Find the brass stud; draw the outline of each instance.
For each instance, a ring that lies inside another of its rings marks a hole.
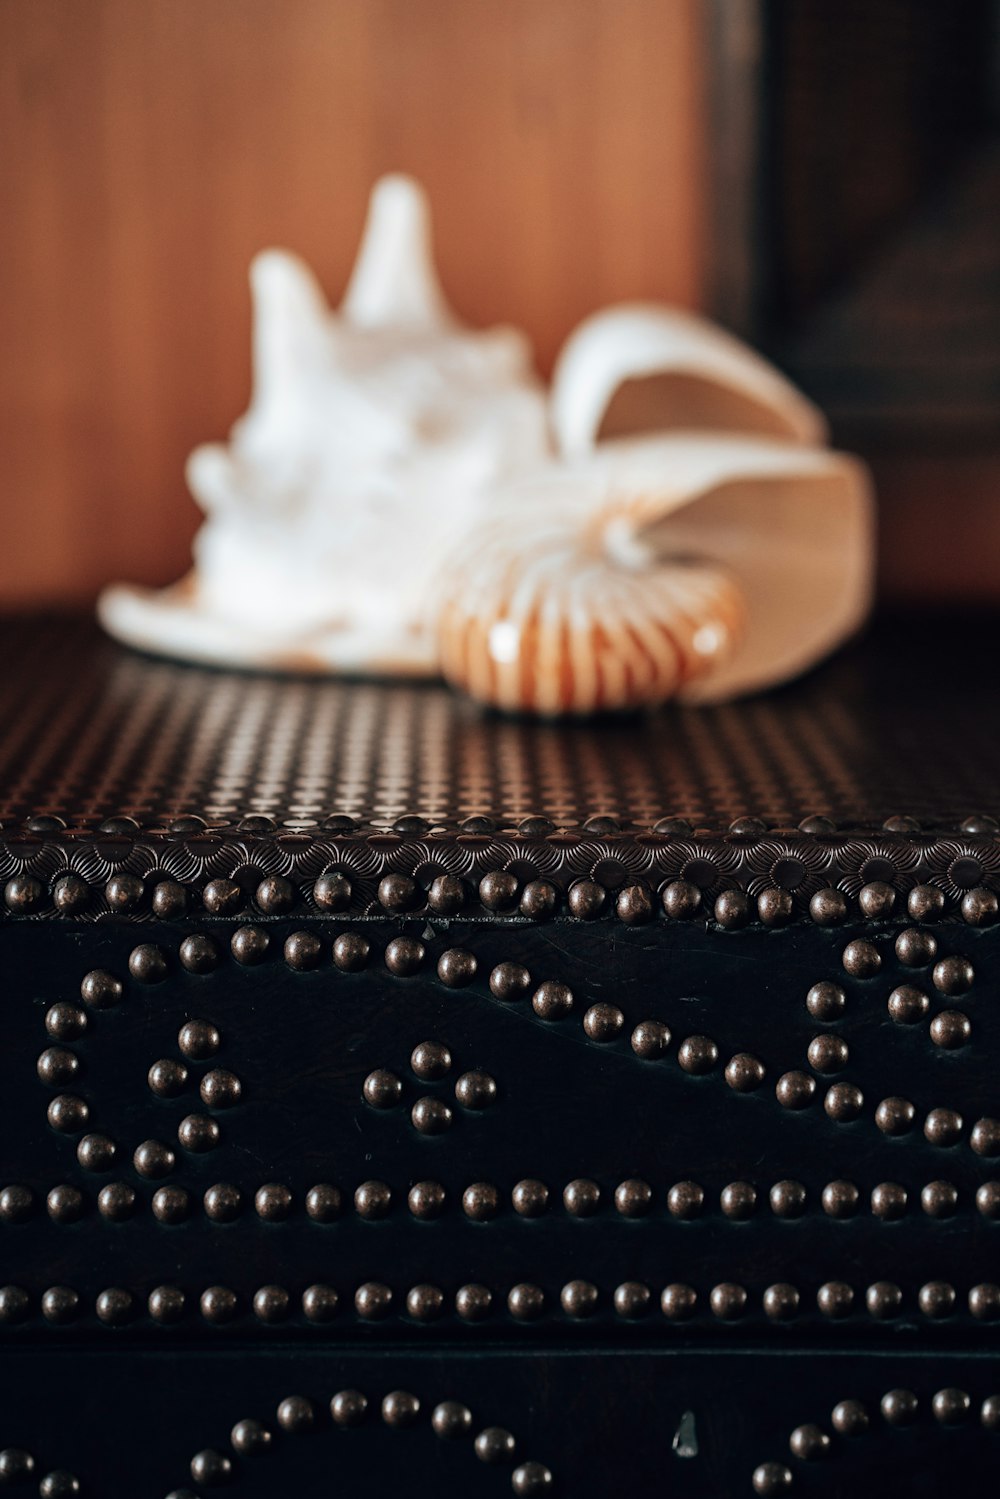
[[[938,991],[948,996],[953,996],[965,993],[971,988],[974,980],[974,969],[969,959],[959,956],[952,956],[939,959],[932,970],[932,981]]]
[[[474,1448],[476,1457],[485,1464],[498,1465],[512,1461],[516,1448],[516,1440],[510,1432],[500,1427],[492,1426],[484,1429],[475,1437]]]
[[[25,1319],[29,1311],[30,1299],[27,1292],[21,1287],[7,1285],[0,1287],[0,1324],[7,1325],[16,1323]],[[45,1315],[45,1299],[43,1296],[42,1307],[43,1315]]]
[[[631,1036],[632,1051],[639,1057],[645,1060],[658,1060],[665,1055],[670,1045],[671,1035],[669,1027],[663,1021],[647,1020],[639,1023],[634,1029]]]
[[[219,965],[220,953],[217,945],[212,938],[204,934],[193,934],[183,938],[178,951],[179,961],[185,970],[194,974],[204,974],[212,971]]]
[[[720,1206],[723,1213],[727,1218],[738,1221],[746,1220],[754,1213],[757,1203],[757,1191],[750,1182],[737,1181],[727,1185],[720,1194]]]
[[[164,1186],[154,1192],[151,1203],[153,1215],[160,1222],[166,1224],[175,1224],[183,1221],[190,1215],[191,1201],[187,1190],[178,1186]]]
[[[784,1219],[793,1219],[801,1217],[805,1210],[807,1195],[805,1186],[801,1183],[793,1180],[782,1180],[772,1186],[769,1193],[769,1200],[772,1212],[778,1217]]]
[[[772,1321],[792,1321],[798,1313],[800,1301],[799,1291],[792,1285],[787,1283],[776,1283],[766,1288],[761,1301],[765,1315]]]
[[[731,1321],[739,1319],[745,1313],[747,1302],[747,1294],[745,1288],[737,1284],[725,1282],[713,1287],[709,1297],[711,1313],[720,1320]]]
[[[419,1133],[427,1135],[439,1134],[449,1129],[453,1121],[453,1111],[442,1099],[426,1096],[415,1101],[411,1111],[411,1121],[414,1127]]]
[[[0,1452],[0,1485],[21,1483],[29,1479],[35,1471],[35,1460],[31,1454],[21,1449],[7,1448]]]
[[[953,1314],[956,1302],[956,1294],[953,1286],[943,1281],[932,1281],[923,1285],[918,1294],[918,1303],[921,1313],[930,1319],[937,1320],[947,1318]]]
[[[520,914],[526,918],[535,921],[541,921],[550,918],[555,911],[558,900],[558,892],[551,882],[538,879],[526,884],[520,898],[519,907]]]
[[[354,1195],[354,1207],[358,1216],[367,1221],[381,1220],[388,1216],[391,1209],[392,1199],[391,1189],[384,1181],[370,1180],[360,1184],[356,1189]]]
[[[986,1398],[982,1403],[980,1410],[980,1420],[984,1429],[994,1432],[1000,1429],[1000,1396],[993,1395]]]
[[[68,874],[59,878],[53,886],[52,893],[53,905],[63,915],[74,915],[86,909],[90,903],[90,889],[86,882],[77,875]]]
[[[124,989],[121,980],[104,970],[93,970],[85,975],[81,983],[81,996],[85,1004],[94,1009],[110,1008],[120,1002],[123,997]]]
[[[489,1221],[496,1216],[500,1208],[500,1194],[495,1185],[479,1181],[467,1187],[463,1193],[462,1200],[463,1210],[467,1217],[477,1222]]]
[[[914,1105],[908,1100],[897,1097],[889,1097],[879,1103],[875,1112],[875,1123],[881,1132],[891,1137],[897,1137],[907,1134],[914,1124],[916,1113]]]
[[[51,1100],[47,1109],[47,1118],[51,1127],[60,1133],[73,1134],[82,1132],[86,1127],[89,1117],[89,1107],[83,1098],[69,1094],[59,1094]]]
[[[283,954],[285,964],[294,971],[301,972],[312,970],[319,966],[323,953],[322,943],[315,933],[303,930],[290,934],[284,943]]]
[[[954,1215],[958,1200],[958,1191],[952,1183],[941,1180],[936,1180],[925,1185],[921,1192],[921,1205],[924,1212],[929,1216],[936,1219],[945,1219]]]
[[[644,1181],[632,1178],[624,1181],[616,1187],[614,1198],[615,1208],[621,1216],[632,1219],[644,1216],[650,1211],[653,1199],[652,1188]]]
[[[847,1065],[849,1058],[849,1049],[847,1043],[841,1036],[827,1032],[815,1036],[808,1045],[807,1058],[810,1065],[815,1071],[826,1075],[833,1074],[841,1070]]]
[[[996,1320],[1000,1315],[1000,1285],[992,1283],[982,1283],[970,1288],[968,1295],[968,1307],[971,1314],[978,1320]]]
[[[898,1285],[887,1281],[878,1281],[868,1287],[865,1296],[866,1308],[870,1315],[877,1320],[891,1320],[897,1315],[902,1303],[902,1292]]]
[[[540,1462],[530,1461],[516,1467],[511,1476],[511,1487],[515,1496],[536,1496],[551,1491],[553,1480],[551,1471]]]
[[[663,889],[661,899],[663,909],[668,918],[675,920],[688,920],[696,915],[701,905],[701,890],[691,882],[677,879],[670,882]]]
[[[636,1281],[627,1281],[619,1285],[614,1291],[613,1302],[615,1312],[618,1316],[628,1320],[635,1320],[648,1314],[652,1307],[653,1297],[651,1290],[647,1285]]]
[[[406,937],[396,937],[387,944],[384,955],[385,966],[396,977],[411,977],[420,970],[426,955],[425,945],[417,939]]]
[[[737,1053],[728,1062],[724,1072],[725,1080],[732,1090],[741,1093],[753,1092],[762,1084],[765,1074],[764,1065],[756,1058],[746,1053]]]
[[[952,1146],[959,1141],[963,1127],[962,1115],[956,1111],[946,1108],[938,1107],[930,1110],[924,1122],[924,1136],[932,1144],[942,1147]]]
[[[971,1398],[966,1392],[956,1388],[946,1388],[935,1393],[932,1400],[932,1414],[940,1424],[950,1426],[961,1424],[968,1416],[971,1410]]]
[[[420,1401],[415,1395],[404,1391],[393,1391],[385,1396],[381,1405],[381,1415],[385,1424],[391,1427],[402,1427],[410,1425],[416,1420],[420,1409]]]
[[[271,1326],[282,1321],[288,1316],[290,1301],[288,1290],[276,1285],[268,1285],[260,1288],[255,1292],[252,1303],[254,1314],[258,1320]]]
[[[166,979],[168,970],[166,956],[162,949],[153,944],[140,944],[130,954],[128,961],[129,972],[135,981],[147,984],[156,984]]]
[[[971,1023],[967,1015],[960,1011],[940,1011],[931,1022],[930,1027],[931,1040],[938,1047],[945,1050],[956,1050],[967,1044],[971,1037],[972,1031]]]
[[[880,971],[882,961],[879,951],[871,942],[861,939],[853,939],[844,949],[842,956],[842,964],[846,972],[853,977],[862,980],[873,977]]]
[[[904,984],[893,989],[888,998],[887,1007],[890,1018],[898,1024],[913,1025],[924,1019],[929,1011],[930,1002],[926,994],[912,985]]]
[[[887,1392],[882,1398],[880,1405],[883,1418],[889,1426],[900,1427],[911,1425],[916,1418],[918,1410],[918,1398],[913,1392],[903,1389],[894,1389]]]
[[[333,945],[333,958],[335,966],[340,970],[346,972],[358,972],[365,968],[369,955],[369,945],[366,939],[358,933],[344,932],[336,938]]]
[[[461,879],[452,875],[438,875],[432,882],[427,892],[427,905],[438,915],[454,915],[461,911],[466,901],[466,887]]]
[[[851,1287],[844,1282],[830,1281],[820,1286],[817,1292],[817,1307],[821,1314],[833,1320],[843,1319],[849,1315],[853,1307],[854,1293]]]
[[[543,1215],[547,1209],[549,1197],[548,1188],[541,1181],[534,1179],[523,1179],[514,1186],[511,1196],[513,1208],[520,1217],[533,1218]]]
[[[65,1224],[76,1222],[83,1216],[85,1209],[84,1197],[80,1189],[68,1184],[64,1184],[52,1188],[47,1195],[47,1210],[50,1218],[56,1223]]]
[[[114,876],[106,882],[104,894],[108,907],[116,913],[123,913],[135,910],[141,902],[144,894],[144,884],[137,876],[127,873],[123,873]]]
[[[563,1286],[560,1295],[560,1302],[565,1315],[580,1320],[596,1313],[599,1296],[596,1286],[589,1282],[577,1279],[569,1282]]]
[[[132,1186],[124,1182],[109,1183],[98,1193],[97,1204],[99,1212],[103,1218],[113,1222],[122,1222],[131,1217],[136,1209],[138,1196]]]
[[[415,1075],[426,1080],[439,1079],[447,1074],[452,1065],[452,1056],[447,1046],[439,1042],[425,1041],[418,1044],[412,1051],[410,1061],[411,1068]]]
[[[813,1018],[820,1021],[831,1021],[839,1019],[846,1008],[847,999],[846,994],[842,987],[829,981],[821,981],[812,986],[806,995],[806,1008]]]
[[[856,1085],[845,1083],[839,1083],[832,1086],[827,1092],[824,1099],[824,1108],[829,1117],[838,1122],[849,1122],[857,1119],[863,1108],[863,1094]]]
[[[661,1294],[661,1311],[669,1321],[680,1321],[687,1320],[694,1315],[697,1301],[697,1294],[693,1288],[681,1283],[671,1283],[666,1286]]]
[[[794,1110],[798,1110],[808,1107],[816,1094],[816,1080],[804,1071],[794,1070],[784,1073],[779,1079],[775,1088],[775,1096],[782,1107]]]
[[[272,1223],[285,1221],[291,1213],[293,1199],[291,1191],[284,1183],[264,1183],[255,1193],[254,1204],[257,1215],[262,1221]]]
[[[989,1117],[983,1117],[976,1122],[971,1132],[970,1143],[972,1150],[978,1155],[988,1158],[992,1158],[1000,1155],[1000,1120]]]
[[[847,1399],[837,1403],[831,1413],[831,1423],[834,1429],[839,1435],[850,1438],[862,1435],[869,1429],[869,1416],[865,1407],[859,1400]]]
[[[78,1313],[80,1300],[79,1295],[75,1289],[63,1286],[54,1286],[45,1291],[41,1299],[41,1309],[44,1320],[54,1325],[64,1325],[74,1320]]]
[[[718,1048],[710,1038],[698,1035],[688,1037],[680,1043],[677,1055],[678,1063],[684,1071],[692,1075],[703,1075],[709,1073],[715,1066],[718,1060]]]
[[[242,1209],[242,1195],[238,1187],[229,1183],[216,1183],[205,1191],[203,1202],[206,1215],[212,1222],[225,1223],[235,1221],[239,1216]]]
[[[812,1423],[806,1423],[795,1428],[789,1436],[789,1448],[793,1456],[804,1461],[818,1461],[830,1455],[832,1444],[830,1436],[817,1425]]]
[[[715,901],[714,914],[716,922],[725,929],[730,930],[740,929],[748,924],[751,914],[749,897],[740,889],[728,889],[721,892]]]
[[[762,1496],[769,1496],[786,1492],[791,1489],[794,1477],[786,1465],[770,1461],[759,1465],[753,1470],[752,1481],[754,1492]]]
[[[355,1309],[358,1316],[367,1321],[383,1319],[390,1311],[393,1293],[387,1285],[377,1282],[366,1282],[357,1288],[354,1298]]]
[[[240,1102],[242,1091],[240,1079],[233,1073],[224,1069],[212,1069],[203,1076],[200,1085],[200,1095],[206,1106],[217,1109],[233,1107]]]
[[[976,1191],[976,1206],[981,1215],[992,1220],[1000,1218],[1000,1182],[992,1181],[982,1184]]]
[[[261,911],[269,915],[279,915],[289,913],[297,902],[297,891],[290,881],[283,876],[271,875],[260,881],[255,892],[255,902]]]
[[[569,1182],[563,1190],[563,1201],[566,1212],[575,1217],[590,1217],[599,1210],[601,1191],[597,1183],[591,1180],[579,1178]]]
[[[579,879],[572,884],[567,893],[567,904],[572,915],[579,920],[592,920],[597,918],[601,913],[606,897],[603,887],[593,879]]]
[[[472,1414],[468,1407],[456,1401],[449,1400],[440,1403],[434,1408],[431,1418],[431,1426],[435,1435],[443,1439],[454,1439],[468,1434],[472,1426]]]
[[[406,1312],[413,1320],[423,1323],[435,1320],[442,1315],[444,1308],[444,1295],[440,1288],[429,1284],[421,1284],[409,1289],[406,1300]]]
[[[78,1039],[86,1032],[88,1024],[86,1012],[78,1006],[64,1002],[58,1002],[49,1008],[44,1019],[47,1033],[55,1040],[64,1042]]]
[[[255,1420],[244,1419],[235,1423],[230,1434],[230,1442],[235,1452],[242,1456],[253,1455],[268,1449],[272,1441],[272,1434],[266,1426]]]
[[[455,1301],[456,1313],[465,1321],[481,1321],[489,1315],[492,1307],[492,1293],[485,1285],[469,1284],[460,1288],[456,1294]]]
[[[217,1027],[210,1022],[201,1020],[190,1020],[182,1026],[178,1034],[178,1046],[182,1053],[191,1060],[204,1060],[215,1054],[219,1050],[221,1043],[221,1036]]]
[[[7,1224],[17,1224],[25,1222],[31,1217],[34,1205],[34,1197],[29,1187],[17,1184],[4,1187],[0,1193],[0,1222]]]
[[[615,1040],[623,1029],[625,1018],[623,1012],[616,1006],[606,1003],[598,1003],[589,1007],[583,1016],[583,1028],[588,1037],[595,1042],[604,1043]]]
[[[545,1307],[545,1298],[540,1286],[524,1283],[513,1286],[508,1295],[507,1302],[509,1313],[518,1321],[535,1321],[543,1315]]]
[[[190,1470],[193,1481],[197,1484],[209,1487],[227,1484],[231,1481],[233,1466],[230,1458],[212,1449],[205,1449],[195,1454],[190,1463]]]
[[[204,1153],[216,1147],[221,1139],[221,1130],[216,1120],[205,1115],[190,1114],[183,1119],[178,1127],[177,1133],[179,1143],[185,1150],[195,1153]]]
[[[102,1291],[96,1299],[95,1309],[98,1319],[107,1325],[120,1326],[131,1320],[134,1310],[134,1301],[132,1296],[126,1289],[115,1287]]]
[[[826,888],[818,891],[812,895],[809,905],[809,912],[812,920],[819,926],[835,926],[844,922],[848,914],[847,900],[841,891],[831,888]]]
[[[213,915],[228,916],[235,914],[243,905],[244,897],[240,886],[231,880],[219,878],[208,881],[202,892],[202,899],[205,909]]]
[[[699,1184],[689,1181],[685,1181],[673,1185],[669,1190],[667,1196],[667,1208],[671,1216],[683,1221],[689,1221],[701,1215],[704,1205],[704,1190]]]
[[[302,1311],[308,1321],[318,1324],[332,1320],[336,1314],[339,1299],[337,1291],[331,1286],[323,1284],[313,1284],[302,1293]]]
[[[150,1316],[155,1322],[165,1325],[175,1324],[182,1317],[185,1306],[185,1294],[179,1287],[168,1285],[160,1285],[151,1291],[148,1298],[147,1307]]]
[[[495,1103],[497,1096],[497,1086],[495,1080],[488,1074],[480,1070],[471,1070],[461,1075],[456,1081],[454,1090],[457,1102],[465,1109],[473,1111],[480,1111]]]
[[[557,1020],[563,1018],[572,1011],[574,1002],[573,994],[567,985],[553,980],[546,980],[538,986],[532,997],[532,1007],[540,1017],[547,1020]]]
[[[331,1401],[331,1416],[336,1425],[343,1428],[353,1428],[363,1423],[367,1412],[368,1400],[362,1393],[356,1390],[345,1390],[337,1393]]]
[[[385,1069],[376,1069],[365,1078],[362,1090],[366,1102],[372,1107],[379,1110],[389,1110],[401,1102],[403,1094],[403,1084],[395,1074]]]
[[[911,889],[907,898],[907,910],[913,920],[923,922],[932,922],[943,913],[945,904],[944,894],[941,890],[928,884],[922,884]]]
[[[904,966],[917,968],[927,966],[935,959],[937,952],[937,941],[933,934],[917,929],[909,928],[900,933],[896,938],[895,947],[896,956]]]
[[[457,948],[453,948],[445,951],[439,958],[437,966],[437,975],[441,982],[451,988],[464,987],[473,982],[477,969],[477,961],[473,953]]]
[[[966,923],[975,927],[987,927],[995,924],[1000,916],[1000,901],[993,891],[983,886],[964,892],[961,902],[961,914]]]
[[[344,874],[336,871],[330,871],[318,877],[313,888],[313,897],[318,907],[325,912],[337,913],[347,910],[350,905],[352,894],[351,882]]]
[[[288,1396],[280,1402],[276,1411],[276,1420],[282,1429],[291,1434],[301,1433],[311,1429],[315,1425],[316,1413],[312,1402],[303,1396]]]
[[[270,944],[270,937],[264,928],[254,926],[242,926],[233,933],[230,942],[230,946],[233,958],[244,967],[256,966],[265,960]]]
[[[850,1181],[838,1179],[829,1183],[824,1187],[821,1197],[822,1207],[827,1216],[840,1220],[852,1217],[858,1209],[860,1194],[856,1185]]]
[[[65,1048],[52,1046],[45,1049],[38,1057],[36,1068],[39,1079],[49,1087],[58,1087],[70,1083],[80,1074],[80,1061],[76,1054]]]
[[[871,1191],[871,1209],[874,1216],[893,1222],[905,1215],[908,1197],[905,1187],[898,1183],[886,1182],[876,1185]]]
[[[891,885],[883,881],[873,881],[864,885],[858,894],[858,903],[863,916],[872,921],[888,919],[892,914],[896,899],[896,892]]]
[[[762,891],[757,900],[758,917],[763,924],[771,928],[787,925],[794,915],[794,906],[791,894],[787,891],[778,887],[772,887]]]
[[[531,982],[530,972],[522,965],[511,962],[502,962],[492,969],[489,981],[490,990],[496,998],[507,1002],[519,1000],[526,994]]]
[[[221,1325],[231,1322],[238,1313],[238,1300],[234,1290],[223,1286],[210,1286],[203,1291],[199,1303],[202,1316],[204,1320],[214,1325]]]
[[[643,924],[651,920],[654,914],[654,906],[652,894],[644,885],[633,884],[623,888],[618,892],[615,903],[615,909],[618,919],[629,925]]]
[[[422,1181],[413,1185],[408,1192],[407,1202],[410,1213],[418,1219],[425,1221],[433,1220],[440,1216],[444,1209],[446,1200],[446,1193],[442,1184],[435,1181]]]
[[[483,906],[492,911],[497,912],[512,909],[517,903],[519,886],[516,876],[506,871],[493,871],[483,876],[479,883],[479,898]]]

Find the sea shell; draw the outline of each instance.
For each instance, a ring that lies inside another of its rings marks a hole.
[[[706,700],[758,689],[805,669],[857,627],[869,606],[872,571],[871,498],[862,466],[825,448],[823,417],[777,371],[732,336],[691,314],[646,304],[611,308],[586,320],[564,345],[549,392],[537,381],[526,338],[513,329],[469,330],[449,310],[432,265],[428,205],[416,183],[394,176],[377,184],[358,261],[339,312],[331,314],[309,269],[287,252],[269,251],[253,262],[254,384],[251,404],[226,443],[198,448],[188,464],[188,483],[205,512],[191,574],[170,589],[108,588],[98,606],[108,631],[145,649],[207,662],[274,669],[445,676],[483,702],[547,715],[639,706],[677,695]]]

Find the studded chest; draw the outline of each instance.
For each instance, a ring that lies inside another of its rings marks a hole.
[[[997,709],[975,650],[977,627],[891,628],[797,688],[760,703],[573,730],[484,719],[435,689],[272,681],[154,664],[115,650],[79,627],[38,621],[7,626],[0,762],[0,956],[5,1008],[0,1146],[0,1479],[49,1495],[313,1494],[336,1472],[344,1494],[598,1496],[621,1484],[637,1495],[991,1493],[1000,1462],[1000,1009]],[[903,648],[951,664],[932,696],[914,691]]]

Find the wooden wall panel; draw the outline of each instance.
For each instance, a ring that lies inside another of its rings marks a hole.
[[[292,246],[313,264],[331,297],[344,287],[373,177],[390,168],[420,175],[433,197],[441,273],[454,306],[473,322],[512,320],[531,330],[543,368],[578,317],[609,299],[652,296],[697,306],[702,296],[704,147],[700,0],[0,0],[0,604],[88,597],[113,576],[165,582],[183,570],[198,516],[183,487],[182,462],[196,441],[221,436],[246,403],[249,353],[248,261],[268,243]]]

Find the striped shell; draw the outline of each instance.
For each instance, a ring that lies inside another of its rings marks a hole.
[[[496,523],[477,534],[475,544],[463,551],[461,569],[442,599],[439,621],[440,668],[448,681],[481,702],[498,708],[555,716],[637,708],[662,702],[714,667],[737,644],[743,623],[742,592],[727,569],[710,563],[686,561],[631,565],[600,547],[601,536],[573,535],[563,520],[543,519],[525,523]]]

